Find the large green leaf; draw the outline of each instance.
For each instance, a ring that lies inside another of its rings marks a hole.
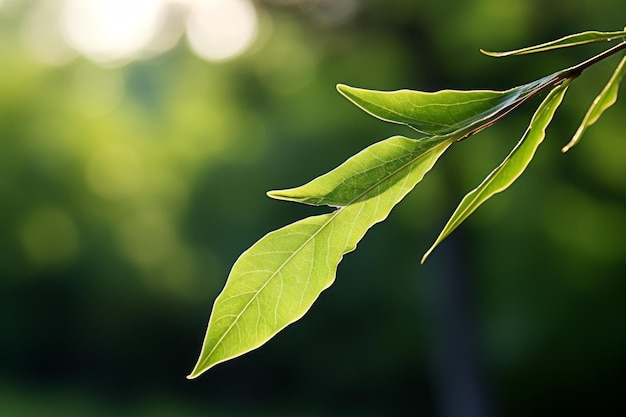
[[[566,152],[579,142],[581,137],[588,127],[594,124],[604,112],[616,102],[619,88],[619,84],[623,75],[626,70],[626,56],[624,56],[613,73],[611,77],[601,92],[594,100],[584,117],[579,127],[568,144],[562,148],[562,152]]]
[[[223,290],[214,303],[206,335],[198,362],[188,378],[195,378],[216,364],[241,355],[260,346],[285,327],[303,316],[322,292],[334,282],[337,266],[345,254],[353,250],[369,228],[386,218],[391,210],[428,172],[442,153],[455,141],[456,137],[434,137],[419,141],[397,136],[372,145],[351,158],[339,167],[301,187],[268,193],[274,198],[340,206],[331,213],[307,218],[270,233],[262,238],[240,256],[234,265]]]
[[[532,46],[505,52],[490,52],[481,49],[481,52],[487,55],[495,57],[501,57],[534,53],[556,49],[580,45],[594,42],[605,41],[610,41],[620,39],[626,37],[626,29],[622,31],[607,32],[589,31],[570,35],[551,41],[537,45]]]
[[[426,252],[421,261],[423,263],[436,246],[455,229],[473,212],[483,203],[491,197],[507,188],[521,175],[532,159],[536,150],[545,137],[545,131],[561,101],[569,83],[567,81],[552,90],[540,105],[533,116],[528,128],[520,141],[502,163],[493,171],[487,177],[479,186],[470,192],[464,197],[455,211],[430,249]]]
[[[487,126],[539,92],[560,81],[562,74],[558,72],[527,84],[504,91],[482,90],[461,91],[457,90],[444,90],[432,93],[412,90],[380,91],[351,87],[341,84],[337,86],[338,91],[364,111],[384,121],[407,125],[418,131],[427,135],[446,135],[456,132],[463,132],[459,138],[465,137]]]

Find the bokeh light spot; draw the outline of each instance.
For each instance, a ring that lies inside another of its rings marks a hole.
[[[350,20],[355,14],[358,8],[359,4],[357,0],[318,0],[311,8],[311,12],[316,20],[325,25],[332,26],[338,26]]]
[[[155,289],[166,289],[170,295],[175,294],[184,297],[196,296],[194,290],[200,277],[205,277],[208,271],[215,275],[219,267],[219,263],[211,252],[203,253],[209,257],[201,263],[195,253],[181,239],[171,216],[159,208],[152,207],[142,209],[120,222],[116,228],[119,247],[127,258],[139,269],[146,285]]]
[[[72,260],[79,249],[79,235],[75,224],[65,212],[55,207],[41,207],[30,213],[26,218],[20,230],[19,237],[26,255],[33,263],[42,266],[47,266],[63,264]]]
[[[86,63],[77,67],[73,74],[71,86],[73,95],[79,111],[86,115],[94,117],[101,116],[110,112],[121,102],[125,93],[124,77],[119,70],[111,69],[106,70],[88,63]]]
[[[187,32],[188,40],[192,50],[201,58],[211,61],[221,61],[231,59],[241,54],[252,44],[256,37],[258,23],[255,8],[248,0],[213,0],[211,1],[196,1],[191,3],[187,23]]]
[[[143,268],[159,265],[175,247],[176,237],[171,222],[164,214],[159,211],[153,210],[147,210],[139,213],[122,222],[118,230],[118,235],[120,240],[120,244],[125,253],[134,263]]]
[[[22,23],[20,35],[21,40],[26,50],[33,56],[46,64],[55,65],[63,65],[68,63],[76,56],[76,52],[71,49],[64,40],[60,25],[56,24],[63,4],[61,0],[49,0],[36,3],[34,7],[29,12]]]
[[[84,55],[93,60],[102,63],[129,60],[140,54],[142,50],[148,46],[159,30],[163,12],[164,0],[66,0],[61,17],[62,29],[68,44]]]
[[[258,63],[258,71],[261,81],[272,93],[280,95],[287,95],[296,93],[300,91],[314,80],[317,72],[317,64],[313,52],[306,48],[299,42],[292,40],[302,34],[294,33],[291,36],[280,39],[275,39],[271,46],[268,47],[264,54],[265,59]]]
[[[111,199],[121,198],[125,197],[141,188],[143,184],[143,171],[141,161],[135,152],[130,148],[118,145],[113,145],[104,148],[96,153],[89,161],[87,167],[87,180],[90,187],[95,193],[103,197]]]

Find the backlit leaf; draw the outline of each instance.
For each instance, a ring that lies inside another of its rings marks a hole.
[[[370,147],[331,171],[317,178],[302,186],[290,189],[267,192],[269,196],[273,198],[315,205],[326,205],[336,207],[344,207],[352,204],[356,201],[374,197],[382,194],[389,187],[395,185],[395,177],[400,176],[405,176],[409,169],[418,168],[422,166],[432,166],[440,154],[441,143],[446,143],[454,138],[435,137],[418,140],[409,139],[402,137],[394,137]]]
[[[545,137],[545,131],[561,101],[569,83],[567,81],[553,89],[540,105],[533,116],[529,126],[522,138],[502,163],[493,171],[487,177],[479,186],[470,192],[464,197],[455,211],[432,246],[423,257],[421,261],[423,263],[436,246],[455,229],[473,212],[483,203],[491,197],[507,188],[521,175],[532,159],[536,150]]]
[[[267,193],[274,198],[318,204],[327,204],[341,207],[330,213],[307,218],[267,234],[241,255],[234,265],[224,288],[214,303],[207,332],[198,362],[188,378],[195,378],[216,364],[241,355],[260,346],[285,327],[303,316],[324,289],[328,288],[334,281],[337,267],[345,254],[353,250],[370,227],[386,218],[391,210],[428,172],[442,153],[455,141],[456,137],[435,137],[419,141],[397,136],[372,145],[351,158],[339,167],[301,187]]]
[[[464,132],[459,136],[462,138],[474,133],[510,111],[542,90],[560,81],[562,73],[560,72],[542,78],[533,82],[504,91],[482,90],[444,90],[436,92],[426,92],[409,90],[379,91],[351,87],[341,84],[337,86],[338,91],[364,111],[384,121],[407,125],[418,131],[427,135],[446,135],[456,132]]]
[[[609,80],[601,92],[594,100],[583,119],[581,124],[568,144],[562,148],[562,152],[566,152],[579,142],[581,137],[588,127],[595,123],[603,113],[606,110],[616,102],[618,94],[619,84],[623,75],[626,70],[626,56],[624,56],[620,62]]]
[[[626,37],[626,30],[622,31],[608,32],[589,31],[570,35],[555,40],[540,44],[515,50],[503,52],[490,52],[481,49],[481,52],[487,55],[495,57],[501,57],[534,53],[546,51],[555,49],[581,45],[594,42],[618,40]]]

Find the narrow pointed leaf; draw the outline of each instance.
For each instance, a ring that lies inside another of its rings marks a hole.
[[[436,92],[426,92],[410,90],[384,91],[368,90],[339,84],[337,88],[340,93],[366,112],[384,121],[407,125],[418,131],[427,135],[447,135],[456,132],[463,132],[460,138],[476,132],[495,119],[500,117],[541,91],[560,81],[562,73],[558,72],[527,84],[503,91],[483,90],[444,90]]]
[[[426,252],[421,261],[423,263],[436,246],[454,230],[473,212],[483,203],[491,197],[507,188],[521,175],[532,159],[536,150],[545,137],[545,130],[552,119],[556,110],[560,104],[567,87],[568,81],[554,88],[539,106],[522,138],[502,163],[493,171],[487,177],[479,186],[470,192],[464,197],[455,211],[430,249]]]
[[[272,198],[314,205],[326,205],[334,207],[344,207],[383,194],[388,187],[396,186],[397,177],[405,177],[410,170],[417,168],[421,169],[432,166],[450,141],[454,141],[456,137],[435,137],[418,140],[409,139],[398,136],[371,146],[333,170],[317,178],[302,186],[290,189],[273,191],[266,193]]]
[[[626,37],[626,30],[622,31],[607,32],[589,31],[570,35],[551,41],[537,45],[532,46],[505,52],[490,52],[481,49],[481,52],[492,57],[501,57],[534,53],[556,49],[586,44],[594,42],[609,41],[620,39]]]
[[[581,124],[568,144],[562,148],[562,152],[566,152],[579,142],[581,137],[588,127],[594,124],[599,119],[603,112],[613,105],[616,101],[618,96],[619,84],[623,75],[626,70],[626,56],[624,56],[620,62],[609,80],[601,92],[595,99],[585,115]]]
[[[198,362],[188,378],[194,378],[220,362],[239,356],[260,346],[285,327],[303,316],[324,289],[328,288],[334,281],[337,267],[344,254],[354,250],[357,244],[371,226],[385,219],[391,210],[428,172],[441,154],[454,142],[455,138],[434,138],[418,141],[396,136],[368,147],[325,176],[319,177],[307,185],[290,190],[270,192],[271,197],[300,201],[305,193],[318,196],[317,203],[342,206],[331,213],[307,218],[270,233],[261,239],[241,255],[234,265],[224,288],[214,303],[207,332]],[[342,184],[339,175],[356,178],[369,184],[364,187],[351,188],[349,180]],[[330,194],[327,202],[321,195]]]

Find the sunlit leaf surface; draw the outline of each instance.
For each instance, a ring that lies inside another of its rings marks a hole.
[[[304,219],[267,234],[240,256],[233,267],[224,288],[215,301],[199,360],[188,378],[195,378],[215,365],[248,352],[262,345],[284,328],[302,317],[323,291],[334,282],[337,267],[345,254],[354,250],[369,228],[385,219],[393,208],[423,177],[452,143],[465,138],[489,126],[529,99],[544,91],[551,90],[534,115],[523,137],[503,162],[475,189],[464,198],[433,245],[423,257],[422,263],[436,246],[486,200],[510,186],[527,167],[545,136],[545,131],[562,99],[570,81],[591,65],[625,48],[626,43],[622,43],[588,60],[530,83],[504,91],[480,90],[466,91],[446,90],[433,93],[405,90],[382,92],[337,85],[338,90],[361,109],[382,120],[407,125],[427,136],[417,140],[396,136],[372,145],[333,170],[300,187],[268,192],[272,198],[309,204],[336,207],[334,212]],[[569,38],[570,42],[588,42],[581,38]]]
[[[481,49],[481,52],[487,55],[495,57],[501,57],[534,53],[556,49],[580,45],[594,42],[618,40],[626,37],[626,30],[622,31],[608,32],[589,31],[570,35],[558,39],[537,45],[504,52],[490,52]]]
[[[601,92],[594,100],[583,119],[581,124],[568,144],[562,148],[562,152],[566,152],[579,142],[583,134],[589,126],[593,125],[598,120],[605,110],[609,108],[615,103],[617,99],[620,81],[626,69],[626,56],[624,56],[620,62],[609,80]]]
[[[303,316],[322,292],[333,283],[337,267],[344,254],[353,250],[370,227],[386,218],[391,210],[428,172],[442,153],[455,141],[456,137],[436,137],[418,141],[396,136],[372,145],[351,158],[339,167],[301,187],[268,193],[271,197],[317,204],[327,204],[341,207],[331,213],[307,218],[270,233],[261,239],[241,255],[233,267],[224,289],[215,302],[199,360],[188,378],[194,378],[216,364],[243,354],[260,346],[285,327]]]
[[[384,121],[407,125],[418,131],[427,135],[446,135],[455,132],[465,132],[466,136],[478,130],[489,122],[505,114],[557,80],[561,74],[555,73],[530,83],[504,91],[480,90],[461,91],[457,90],[445,90],[431,93],[411,90],[400,90],[387,92],[355,88],[340,84],[336,87],[340,93],[366,112]]]
[[[568,81],[554,88],[539,106],[522,138],[502,163],[493,171],[487,177],[480,185],[465,196],[453,214],[432,246],[423,257],[421,262],[423,263],[436,246],[454,230],[472,213],[483,203],[491,197],[507,188],[521,175],[532,159],[536,150],[545,137],[545,130],[552,119],[555,112],[562,100],[564,94],[567,89]]]

